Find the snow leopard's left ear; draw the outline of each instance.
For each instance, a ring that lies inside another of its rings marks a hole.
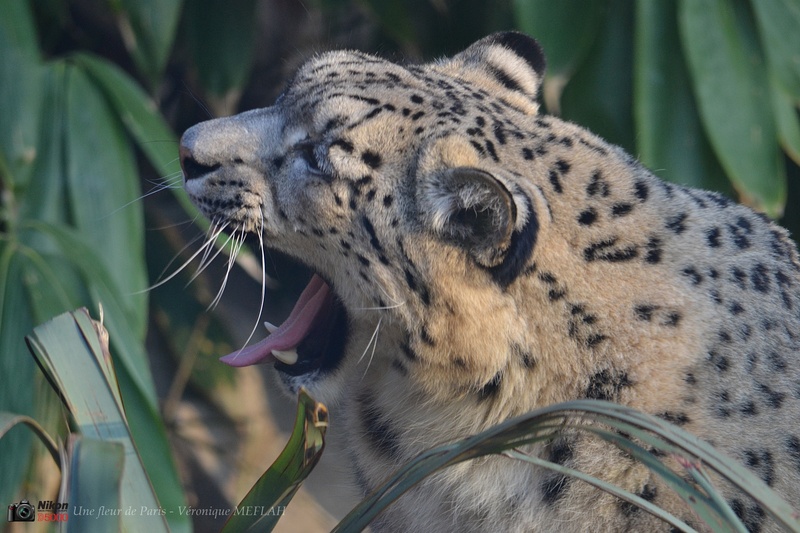
[[[440,64],[456,76],[466,78],[484,88],[492,95],[498,95],[498,88],[506,98],[510,96],[514,99],[523,99],[534,104],[544,76],[546,63],[544,54],[537,40],[518,32],[500,32],[488,36],[476,42],[452,58]]]

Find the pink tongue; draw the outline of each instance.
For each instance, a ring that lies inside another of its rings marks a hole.
[[[275,360],[271,350],[287,350],[295,348],[308,334],[316,318],[323,309],[325,300],[330,291],[328,285],[315,274],[301,295],[287,319],[269,336],[256,344],[249,346],[220,358],[222,362],[235,367],[243,367],[262,362],[270,362]]]

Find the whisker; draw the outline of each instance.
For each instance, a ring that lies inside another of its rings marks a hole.
[[[249,335],[242,348],[248,344],[254,335],[260,324],[264,306],[266,293],[267,279],[265,265],[265,256],[263,238],[264,219],[263,210],[259,208],[261,219],[261,227],[258,233],[259,247],[261,255],[262,274],[261,291],[261,296],[258,314],[254,325]]]
[[[221,286],[217,294],[206,310],[210,310],[216,307],[220,301],[226,287],[237,254],[238,254],[242,247],[246,236],[243,230],[240,235],[233,240],[230,254],[228,259],[226,272],[225,272]],[[235,230],[231,236],[235,237],[238,230]]]
[[[187,266],[215,240],[213,239],[209,239],[194,253],[174,272],[167,277],[145,289],[132,293],[135,294],[140,294],[154,289],[164,284],[172,279],[180,273]],[[222,232],[227,225],[220,228],[215,236]]]
[[[374,356],[377,346],[377,339],[379,331],[382,321],[382,317],[379,319],[375,329],[364,351],[358,360],[357,364],[361,362],[369,349],[369,346],[372,345],[372,351],[363,374],[361,378],[365,377],[374,358]]]

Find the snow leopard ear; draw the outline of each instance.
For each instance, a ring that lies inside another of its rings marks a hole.
[[[504,89],[531,100],[535,100],[543,79],[546,65],[544,54],[537,40],[518,32],[500,32],[488,36],[476,42],[447,62],[446,67],[456,68],[461,76],[470,77],[473,81],[488,80]]]
[[[485,267],[491,267],[501,262],[510,242],[516,222],[517,213],[513,197],[503,184],[488,172],[472,167],[455,167],[441,170],[426,183],[424,204],[425,216],[432,230],[444,239],[465,249],[477,263]]]

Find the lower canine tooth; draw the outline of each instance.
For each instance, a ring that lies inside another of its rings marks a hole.
[[[266,329],[267,329],[270,334],[275,332],[278,328],[278,327],[271,323],[265,320],[264,325]]]
[[[284,351],[285,350],[272,350],[271,352],[275,358],[284,363],[290,365],[292,365],[296,363],[298,359],[298,354],[296,348],[293,349]]]

